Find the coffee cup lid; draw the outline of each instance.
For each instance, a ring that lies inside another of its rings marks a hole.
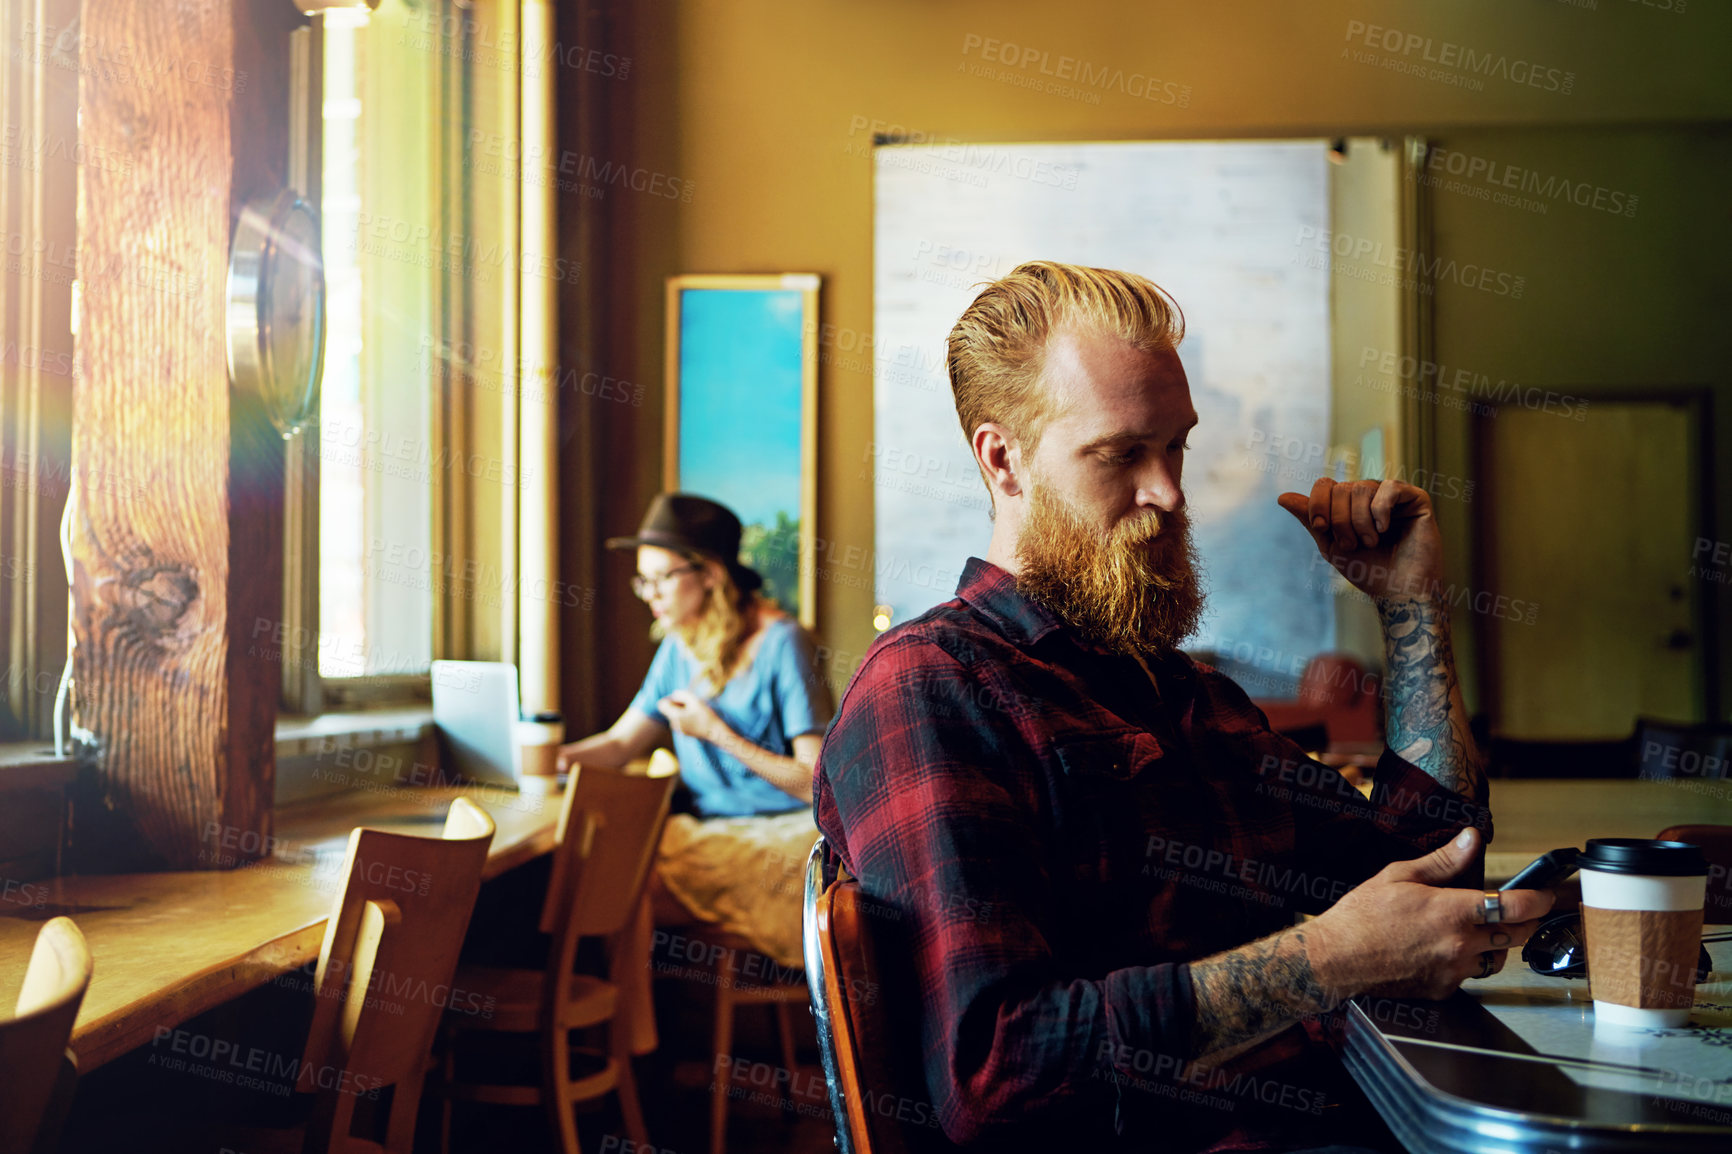
[[[1580,855],[1576,864],[1579,869],[1621,874],[1673,877],[1705,876],[1708,872],[1708,864],[1699,846],[1683,842],[1625,838],[1588,839],[1587,847]]]

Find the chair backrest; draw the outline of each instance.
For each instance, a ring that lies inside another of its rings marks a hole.
[[[1382,738],[1383,724],[1380,678],[1349,654],[1331,652],[1319,654],[1307,661],[1296,692],[1299,703],[1324,715],[1330,740],[1340,742],[1372,742]]]
[[[649,774],[639,774],[595,766],[573,765],[558,823],[550,881],[540,920],[541,931],[560,939],[596,935],[607,936],[620,932],[634,912],[647,878],[677,779],[677,767],[652,759]]]
[[[1704,924],[1724,925],[1732,923],[1732,825],[1684,824],[1663,829],[1656,837],[1660,840],[1682,841],[1700,846],[1709,863],[1710,870],[1704,905]]]
[[[49,1108],[61,1097],[67,1098],[77,1071],[67,1048],[73,1026],[92,974],[92,959],[83,935],[69,918],[59,916],[45,923],[38,934],[12,1018],[0,1019],[0,1151],[31,1151],[38,1138],[58,1130],[58,1120],[50,1115],[64,1112],[65,1100],[58,1103],[60,1111]]]
[[[880,965],[873,922],[882,913],[853,878],[841,877],[827,887],[823,883],[824,838],[819,837],[808,860],[803,914],[805,966],[840,1154],[896,1154],[953,1149],[936,1129],[932,1106],[916,1109],[919,1060],[908,1040],[893,1031],[884,969]],[[929,1120],[926,1127],[906,1126],[909,1114]]]
[[[1599,740],[1566,740],[1522,739],[1493,735],[1486,744],[1489,776],[1494,778],[1545,779],[1570,778],[1629,779],[1635,777],[1634,738]]]
[[[300,1091],[317,1095],[304,1149],[311,1151],[410,1151],[424,1071],[479,890],[488,849],[495,830],[493,819],[465,797],[452,802],[441,838],[419,837],[366,828],[351,831],[342,888],[333,906],[315,975],[315,1009],[298,1079]]]
[[[826,839],[820,834],[809,855],[806,870],[802,916],[802,944],[810,1001],[835,1129],[835,1144],[840,1154],[862,1154],[867,1146],[856,1142],[848,1110],[848,1101],[857,1091],[857,1072],[852,1060],[845,1074],[841,1064],[840,1050],[848,1045],[847,1040],[839,1043],[836,1031],[849,1029],[847,1021],[838,1022],[829,997],[827,955],[832,951],[831,924],[827,911],[820,927],[820,913],[829,898],[823,880]]]
[[[1635,730],[1638,776],[1645,779],[1663,780],[1678,779],[1732,779],[1732,723],[1720,722],[1698,723],[1677,723],[1639,717]]]

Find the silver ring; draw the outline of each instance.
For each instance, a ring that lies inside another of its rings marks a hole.
[[[1485,891],[1482,896],[1482,925],[1500,925],[1503,919],[1503,913],[1501,905],[1501,894],[1497,891]]]
[[[1491,977],[1496,966],[1493,953],[1485,952],[1480,954],[1481,962],[1480,972],[1475,976],[1481,979]]]

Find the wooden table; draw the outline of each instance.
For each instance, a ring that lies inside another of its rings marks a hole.
[[[354,793],[278,810],[273,858],[243,868],[194,872],[75,876],[29,883],[0,904],[0,992],[17,990],[41,922],[60,914],[73,917],[91,945],[96,970],[73,1033],[73,1048],[88,1071],[151,1039],[157,1026],[173,1026],[316,959],[337,887],[349,830],[358,824],[437,837],[451,798],[467,793],[499,823],[484,876],[493,877],[551,850],[561,794],[532,783],[524,794],[488,789],[405,789]],[[1599,836],[1651,836],[1666,825],[1687,821],[1732,824],[1732,782],[1689,783],[1588,780],[1494,781],[1491,785],[1496,837],[1487,859],[1488,880],[1506,878],[1542,851]],[[208,839],[213,854],[237,852],[218,832]]]
[[[352,793],[277,810],[271,858],[233,870],[73,876],[31,883],[25,901],[0,902],[0,992],[19,988],[40,924],[54,915],[72,916],[89,943],[94,959],[94,975],[73,1031],[72,1046],[85,1072],[151,1040],[157,1027],[170,1027],[317,959],[329,911],[340,887],[349,831],[360,825],[437,838],[452,798],[467,794],[498,823],[483,876],[491,878],[551,850],[562,794],[531,782],[522,794],[493,788],[397,789]],[[213,829],[206,839],[210,855],[237,854],[240,838]]]
[[[1487,883],[1506,880],[1542,852],[1564,846],[1584,846],[1588,837],[1651,837],[1667,826],[1686,823],[1732,824],[1732,781],[1687,779],[1673,781],[1548,779],[1544,780],[1492,780],[1490,799],[1495,836],[1486,856]]]

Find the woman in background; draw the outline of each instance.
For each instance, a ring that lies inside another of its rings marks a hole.
[[[658,920],[702,920],[741,934],[783,965],[800,965],[799,875],[817,832],[810,812],[813,769],[832,712],[830,693],[814,668],[812,643],[796,621],[760,592],[760,574],[738,562],[741,522],[728,508],[702,497],[675,492],[655,497],[636,537],[609,539],[608,548],[637,550],[634,590],[651,608],[660,645],[637,696],[616,722],[604,732],[561,747],[560,770],[578,762],[618,768],[671,740],[692,813],[670,817],[657,857]]]

